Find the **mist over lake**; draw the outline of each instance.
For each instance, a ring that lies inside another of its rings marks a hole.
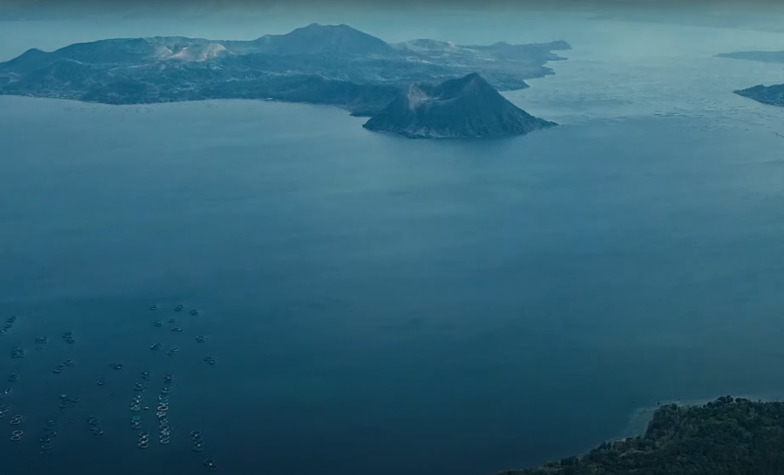
[[[18,315],[12,329],[0,337],[2,381],[13,371],[21,377],[4,401],[24,417],[25,439],[10,442],[11,427],[1,418],[2,474],[85,473],[201,473],[205,456],[215,459],[221,473],[489,474],[578,453],[626,432],[636,412],[662,401],[703,399],[726,393],[770,397],[783,396],[784,276],[784,111],[731,94],[740,87],[783,80],[783,66],[715,58],[714,54],[745,49],[782,49],[784,33],[566,17],[528,18],[460,36],[457,20],[427,27],[422,19],[397,35],[378,21],[351,25],[390,41],[422,37],[459,41],[570,41],[567,61],[548,64],[557,74],[529,81],[532,87],[504,95],[518,106],[561,125],[517,138],[486,141],[406,140],[363,130],[363,120],[335,107],[236,100],[117,106],[11,96],[0,96],[0,317]],[[0,59],[7,60],[33,46],[53,48],[92,37],[182,33],[186,26],[124,24],[122,34],[109,35],[104,27],[81,31],[64,21],[0,23]],[[151,372],[150,395],[160,388],[165,373],[176,379],[170,399],[171,444],[139,451],[128,408],[141,371]],[[59,425],[52,450],[42,457],[36,440],[53,416]],[[193,454],[190,431],[203,432],[207,451]],[[250,39],[269,31],[244,24],[236,36]],[[90,433],[89,416],[99,418],[103,436]],[[60,408],[62,394],[80,399],[72,407]],[[199,36],[231,37],[217,27]],[[9,358],[16,347],[25,349],[25,358]],[[73,332],[75,345],[62,341],[64,332]],[[67,359],[76,364],[53,373]]]

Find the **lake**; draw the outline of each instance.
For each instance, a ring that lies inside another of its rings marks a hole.
[[[639,427],[635,414],[662,401],[707,399],[724,395],[784,396],[784,186],[784,111],[731,94],[734,89],[784,80],[783,66],[713,58],[714,53],[745,49],[780,49],[782,34],[594,20],[580,31],[539,26],[538,40],[567,39],[574,47],[565,62],[551,63],[557,75],[530,81],[532,88],[506,94],[516,104],[561,126],[514,139],[491,141],[433,141],[400,139],[363,130],[363,120],[331,107],[249,101],[216,101],[123,107],[0,96],[0,318],[18,317],[0,341],[4,413],[0,435],[3,475],[69,472],[133,474],[201,473],[204,459],[212,457],[222,473],[238,474],[490,474],[580,452]],[[165,418],[172,429],[168,446],[159,444],[158,394],[170,386]],[[130,428],[134,414],[151,441],[147,449],[137,449],[139,429]],[[57,433],[45,454],[39,449],[50,419]],[[203,433],[204,451],[193,453],[191,431]],[[8,440],[13,430],[24,430],[20,441]],[[8,425],[12,415],[24,416],[19,426]],[[25,358],[10,358],[15,348],[23,349]]]

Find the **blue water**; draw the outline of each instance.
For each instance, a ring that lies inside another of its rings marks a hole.
[[[13,388],[0,402],[11,406],[0,425],[1,474],[52,474],[66,466],[74,473],[200,473],[203,459],[213,457],[221,473],[488,474],[582,451],[625,430],[635,410],[666,400],[712,397],[723,394],[784,395],[784,317],[784,193],[783,110],[764,106],[726,92],[781,74],[780,67],[710,58],[703,50],[616,62],[589,48],[557,66],[557,74],[509,97],[530,111],[563,125],[523,137],[489,142],[405,140],[364,131],[361,120],[333,108],[236,100],[119,107],[14,97],[0,97],[0,317],[19,315],[11,330],[0,338],[0,386]],[[171,445],[158,444],[154,402],[168,372],[175,377],[170,402]],[[139,450],[129,408],[141,370],[152,373],[143,395],[143,428],[152,435],[149,449]],[[39,439],[49,417],[58,424],[51,452],[41,455]],[[189,431],[203,432],[206,451],[192,453]],[[88,416],[99,418],[104,435],[90,434]],[[60,394],[79,399],[71,408],[59,409]],[[51,370],[69,358],[76,364],[55,375]],[[16,346],[26,349],[26,358],[9,359]],[[25,430],[21,441],[8,440],[15,427]],[[7,425],[12,414],[24,415],[21,426]],[[71,330],[77,342],[69,346],[60,336]],[[18,372],[19,382],[5,383],[5,373]],[[164,354],[172,345],[181,348],[175,357]]]

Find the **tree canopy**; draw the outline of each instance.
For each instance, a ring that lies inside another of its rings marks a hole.
[[[725,396],[701,406],[682,406],[671,404],[660,407],[653,415],[644,435],[613,442],[605,442],[581,457],[571,457],[548,463],[539,468],[505,471],[501,475],[744,475],[784,474],[784,402],[756,402],[748,399]]]

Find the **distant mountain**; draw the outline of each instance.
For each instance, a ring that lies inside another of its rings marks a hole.
[[[761,62],[784,63],[784,51],[740,51],[742,52],[737,52],[717,54],[716,57],[721,57],[725,58],[749,60]]]
[[[758,85],[750,88],[733,91],[738,95],[750,98],[762,103],[772,105],[784,107],[784,84],[779,85],[774,85],[770,86]]]
[[[113,39],[74,44],[51,52],[32,49],[0,66],[0,94],[58,98],[117,104],[151,103],[224,98],[265,99],[338,105],[357,115],[373,115],[390,103],[401,90],[416,82],[432,83],[460,77],[477,70],[497,89],[512,90],[528,87],[525,79],[553,74],[545,63],[565,59],[552,52],[571,48],[564,42],[523,45],[502,43],[486,46],[462,46],[434,40],[419,40],[392,45],[346,25],[326,25],[312,24],[283,35],[265,35],[253,41],[218,41],[198,38],[164,37]]]
[[[411,85],[383,110],[369,119],[363,126],[369,130],[393,133],[413,138],[472,138],[501,137],[525,134],[535,130],[557,125],[530,115],[507,100],[476,72],[461,78],[448,80],[436,85],[418,84]]]

